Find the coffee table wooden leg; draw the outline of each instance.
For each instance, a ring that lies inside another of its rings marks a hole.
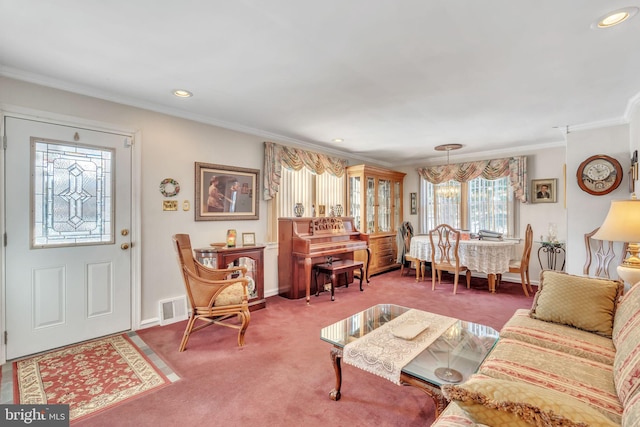
[[[448,404],[448,402],[442,393],[439,387],[430,384],[425,382],[403,374],[401,374],[400,381],[402,385],[415,387],[419,389],[425,393],[433,399],[435,407],[435,412],[436,418],[442,413]]]
[[[341,372],[341,360],[343,353],[342,348],[333,347],[330,352],[330,356],[332,360],[333,365],[336,377],[336,384],[334,389],[330,392],[329,396],[331,400],[338,401],[342,395],[340,393],[342,377]]]

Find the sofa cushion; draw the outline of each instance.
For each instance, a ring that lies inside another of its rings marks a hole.
[[[614,376],[615,386],[620,400],[625,406],[628,401],[640,388],[640,316],[638,312],[640,305],[640,292],[635,285],[624,297],[620,304],[621,311],[616,316],[614,331],[616,350],[616,355],[614,361]]]
[[[533,425],[556,426],[614,426],[618,425],[598,411],[568,395],[554,390],[525,383],[491,378],[471,377],[466,383],[459,385],[443,385],[442,390],[445,397],[456,402],[474,421],[489,424],[494,427],[509,426],[518,426],[527,427]]]
[[[571,326],[608,337],[612,336],[613,323],[618,297],[622,293],[624,284],[620,281],[571,275],[551,270],[543,270],[540,274],[540,284],[534,300],[530,316],[537,319]]]
[[[479,424],[469,417],[463,409],[454,402],[450,402],[442,413],[432,425],[432,427],[483,427],[485,424]]]
[[[561,351],[541,347],[525,342],[508,338],[501,339],[479,368],[479,373],[494,378],[526,383],[557,391],[577,399],[599,411],[616,423],[620,424],[623,408],[617,395],[613,379],[613,365],[603,363],[565,353]]]
[[[625,406],[622,418],[622,427],[636,427],[640,425],[640,393],[636,392],[628,401]]]
[[[510,338],[531,343],[541,347],[553,349],[604,363],[613,365],[615,354],[615,350],[612,340],[603,336],[564,325],[547,322],[531,318],[529,315],[530,309],[519,309],[515,313],[500,331],[500,338]]]
[[[621,334],[626,334],[630,330],[637,327],[640,323],[640,286],[632,286],[620,299],[614,320],[612,337],[614,346],[617,348]]]

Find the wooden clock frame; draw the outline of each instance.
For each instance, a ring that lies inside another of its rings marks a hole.
[[[615,159],[606,155],[594,155],[583,161],[578,167],[576,175],[578,184],[581,189],[589,194],[599,196],[607,194],[618,188],[622,181],[623,175],[622,165]],[[615,180],[611,186],[601,191],[595,191],[585,185],[583,179],[585,167],[595,160],[602,160],[611,164],[615,171]]]

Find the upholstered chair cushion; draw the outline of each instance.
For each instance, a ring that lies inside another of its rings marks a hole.
[[[473,376],[466,383],[459,385],[442,385],[443,394],[449,399],[456,402],[476,423],[488,424],[494,427],[528,427],[532,425],[557,426],[567,427],[588,425],[594,427],[613,426],[618,425],[595,409],[563,393],[530,384],[481,376]]]
[[[587,331],[596,333],[611,338],[613,327],[613,321],[618,299],[624,289],[622,281],[571,275],[551,270],[543,270],[540,274],[539,288],[534,300],[530,316],[536,319],[572,326]]]
[[[214,306],[218,307],[228,305],[241,304],[244,292],[243,286],[241,282],[237,282],[226,288],[219,294],[215,301]]]

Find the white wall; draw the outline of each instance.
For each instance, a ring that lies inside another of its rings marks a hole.
[[[567,135],[567,205],[573,208],[568,210],[567,272],[574,274],[582,274],[586,258],[584,246],[584,234],[591,231],[602,224],[609,209],[611,200],[629,198],[628,176],[627,172],[630,166],[630,126],[625,124],[615,126],[571,132]],[[624,175],[622,182],[618,188],[607,195],[599,196],[591,195],[581,190],[577,183],[576,172],[581,162],[594,155],[603,154],[613,157],[621,164]],[[618,277],[614,269],[618,262],[614,261],[610,273],[614,277]],[[621,253],[621,245],[616,245],[615,251],[617,255]]]

